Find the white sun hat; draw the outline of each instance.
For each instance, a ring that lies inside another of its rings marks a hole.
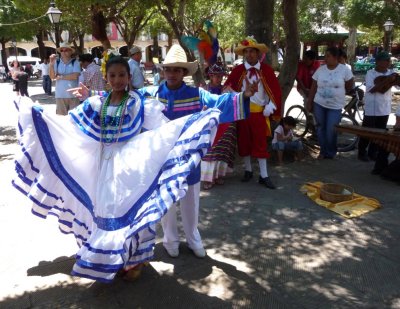
[[[162,64],[159,65],[162,67],[178,67],[186,69],[188,71],[186,75],[187,76],[193,75],[197,70],[198,69],[198,65],[197,61],[193,62],[189,62],[188,63],[186,54],[182,47],[179,45],[173,45],[168,52],[165,59]]]

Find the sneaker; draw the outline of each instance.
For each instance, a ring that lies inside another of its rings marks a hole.
[[[190,248],[195,256],[199,258],[204,258],[206,256],[206,252],[204,248],[192,249]]]
[[[241,180],[241,182],[246,182],[250,181],[250,178],[251,180],[253,176],[253,172],[247,171],[245,171],[244,176]]]
[[[262,178],[260,175],[258,183],[264,185],[268,188],[271,189],[276,189],[276,187],[272,182],[270,178],[268,177]]]
[[[179,256],[179,250],[178,248],[174,249],[169,249],[165,248],[165,249],[170,257],[175,258]]]

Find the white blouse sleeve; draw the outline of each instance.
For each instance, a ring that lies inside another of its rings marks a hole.
[[[153,98],[148,98],[150,99],[145,99],[144,106],[144,119],[143,128],[147,130],[151,130],[159,127],[168,122],[169,120],[162,112],[165,108],[165,107],[162,103],[157,100]]]

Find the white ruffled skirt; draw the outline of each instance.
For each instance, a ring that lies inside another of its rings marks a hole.
[[[107,282],[113,279],[117,271],[123,267],[136,265],[152,258],[155,241],[155,225],[175,202],[184,196],[187,189],[186,178],[196,167],[212,143],[218,124],[219,111],[212,109],[170,122],[155,130],[144,132],[125,142],[105,146],[84,134],[69,117],[46,113],[38,105],[34,105],[29,99],[22,99],[15,104],[19,110],[19,122],[18,126],[20,149],[15,161],[16,176],[13,181],[14,187],[27,196],[32,202],[32,212],[39,217],[45,218],[49,215],[57,216],[61,232],[74,235],[79,246],[72,274],[84,277]]]

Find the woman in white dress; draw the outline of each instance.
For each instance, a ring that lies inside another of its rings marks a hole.
[[[128,279],[135,278],[143,263],[151,259],[155,242],[155,226],[170,207],[186,194],[187,186],[186,178],[200,162],[203,155],[211,145],[217,128],[220,111],[212,108],[202,112],[170,121],[162,113],[164,106],[158,100],[144,98],[138,91],[126,91],[130,81],[129,66],[125,60],[115,56],[107,62],[106,70],[107,80],[113,91],[107,96],[93,96],[71,111],[68,116],[61,116],[46,112],[28,98],[20,97],[15,101],[19,114],[18,126],[20,149],[16,156],[16,176],[12,184],[33,202],[32,213],[44,218],[50,215],[57,216],[61,232],[75,235],[79,248],[71,274],[106,282],[112,281],[117,272],[125,272]]]

